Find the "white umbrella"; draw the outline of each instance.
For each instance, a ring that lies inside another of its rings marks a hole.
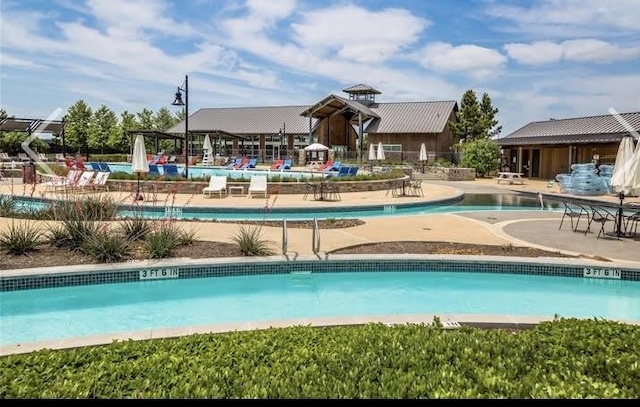
[[[203,144],[203,150],[208,150],[210,154],[211,153],[212,153],[213,148],[212,147],[211,141],[208,133],[207,135],[206,133],[205,138]]]
[[[629,136],[626,136],[621,139],[616,157],[614,168],[610,183],[613,190],[617,192],[623,192],[627,195],[630,191],[632,178],[632,174],[634,158],[634,150],[633,137]]]
[[[326,146],[322,144],[318,143],[315,143],[308,146],[304,147],[304,150],[307,151],[325,151],[330,149]]]
[[[422,143],[420,149],[419,157],[419,161],[427,161],[428,158],[427,155],[425,143]]]
[[[137,134],[136,137],[133,150],[132,163],[132,172],[137,175],[136,200],[141,200],[144,198],[140,193],[139,183],[140,179],[140,173],[149,173],[149,169],[143,134]]]
[[[379,142],[378,145],[376,157],[377,160],[381,161],[385,160],[385,156],[382,142]]]
[[[368,159],[371,161],[377,160],[376,159],[375,145],[372,143],[371,143],[370,144]]]

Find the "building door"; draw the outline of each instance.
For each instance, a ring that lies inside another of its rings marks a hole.
[[[280,157],[280,146],[278,145],[273,145],[272,148],[272,153],[273,151],[272,158],[275,161],[279,159]]]
[[[530,177],[535,178],[539,178],[540,176],[540,149],[533,149],[532,151],[531,166],[531,172]]]

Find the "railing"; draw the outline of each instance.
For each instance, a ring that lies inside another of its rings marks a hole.
[[[287,222],[286,218],[283,218],[282,235],[282,254],[286,256],[288,249],[288,245],[287,226]]]
[[[317,218],[314,218],[313,228],[312,233],[312,247],[313,253],[317,255],[320,251],[320,230],[318,225]]]

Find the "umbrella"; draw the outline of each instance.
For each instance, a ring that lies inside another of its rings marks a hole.
[[[422,143],[420,148],[419,159],[421,161],[427,161],[428,158],[427,155],[425,143]]]
[[[373,143],[370,144],[368,159],[371,161],[372,161],[376,160],[376,156],[375,147]]]
[[[381,161],[385,160],[384,150],[383,147],[382,142],[379,142],[378,145],[376,157],[377,160]]]
[[[628,194],[631,187],[633,165],[634,150],[633,137],[629,136],[626,136],[621,139],[616,157],[613,173],[611,179],[610,184],[614,191]]]
[[[137,175],[137,180],[136,193],[135,200],[142,200],[143,198],[142,194],[140,194],[140,173],[149,173],[149,167],[146,155],[146,151],[145,147],[144,138],[142,134],[137,134],[136,137],[133,150],[132,163],[132,172]]]
[[[203,164],[211,164],[212,158],[212,152],[213,150],[209,134],[206,134],[205,137],[203,144],[203,149],[204,155]]]
[[[308,146],[304,147],[304,150],[307,151],[325,151],[330,149],[326,146],[322,144],[318,143],[315,143]]]

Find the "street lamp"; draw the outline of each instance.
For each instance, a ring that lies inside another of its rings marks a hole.
[[[189,168],[189,148],[190,140],[188,126],[189,111],[188,108],[189,104],[188,85],[188,75],[185,75],[184,88],[178,87],[175,95],[175,99],[172,105],[177,106],[185,106],[185,141],[186,147],[185,174],[185,178],[189,178],[188,170]],[[185,95],[185,100],[183,103],[181,91],[184,91]]]
[[[280,157],[278,158],[284,158],[285,156],[285,154],[283,154],[284,146],[284,139],[286,136],[286,123],[283,123],[283,129],[282,127],[279,131],[280,143]]]

